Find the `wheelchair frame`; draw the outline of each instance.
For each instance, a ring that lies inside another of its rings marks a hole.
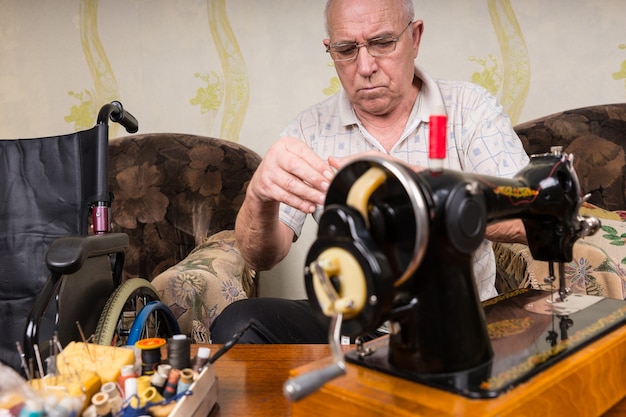
[[[100,257],[108,257],[109,272],[105,273],[113,280],[110,284],[96,283],[110,295],[106,303],[97,314],[98,321],[93,334],[95,343],[109,345],[122,343],[118,337],[123,330],[119,327],[125,315],[125,307],[130,303],[137,314],[132,323],[133,337],[128,339],[128,343],[133,343],[141,337],[141,333],[153,321],[163,324],[162,329],[158,325],[153,329],[160,335],[167,337],[180,332],[176,319],[167,306],[160,302],[160,298],[148,280],[141,278],[132,278],[122,283],[124,251],[130,241],[125,233],[111,233],[111,196],[108,189],[108,120],[119,123],[131,134],[138,131],[138,121],[117,101],[103,105],[99,112],[96,128],[96,191],[85,204],[85,219],[81,236],[69,236],[56,239],[51,245],[46,255],[46,264],[51,274],[38,296],[26,321],[23,340],[24,350],[18,349],[25,374],[33,375],[34,361],[38,361],[38,368],[42,370],[41,357],[45,349],[41,349],[41,320],[54,298],[56,309],[53,333],[57,340],[50,340],[50,351],[54,351],[59,343],[63,345],[71,341],[87,341],[80,323],[64,323],[64,310],[70,310],[69,315],[77,315],[77,311],[72,311],[70,301],[63,295],[71,289],[66,288],[69,276],[79,273],[84,266]],[[93,235],[88,235],[90,215]],[[79,294],[70,294],[71,298],[81,299]],[[143,312],[147,307],[151,313]],[[88,286],[92,283],[81,283]],[[92,323],[89,332],[94,328]]]

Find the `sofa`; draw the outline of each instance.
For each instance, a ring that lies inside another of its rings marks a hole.
[[[583,193],[590,195],[579,212],[584,215],[592,215],[599,218],[602,224],[601,230],[594,235],[580,239],[574,246],[572,261],[564,265],[566,282],[571,292],[624,299],[626,296],[626,103],[590,106],[556,113],[518,125],[515,129],[529,155],[548,152],[552,146],[562,146],[564,151],[574,155],[574,165]],[[494,247],[498,274],[496,283],[499,292],[525,287],[549,290],[558,287],[545,279],[548,275],[548,263],[534,260],[525,245],[495,243]]]
[[[187,134],[155,133],[126,136],[110,140],[109,145],[109,190],[113,194],[112,211],[112,231],[128,233],[130,244],[126,251],[123,279],[142,277],[150,280],[162,299],[174,313],[184,333],[192,335],[193,341],[200,343],[209,341],[208,327],[225,306],[236,300],[256,295],[255,272],[248,267],[239,255],[233,232],[236,215],[243,201],[247,184],[262,158],[246,146],[220,139]]]

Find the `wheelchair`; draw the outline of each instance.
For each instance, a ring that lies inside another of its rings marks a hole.
[[[108,191],[108,152],[109,120],[120,124],[131,134],[138,130],[137,120],[117,101],[103,105],[99,112],[96,125],[90,129],[66,135],[29,139],[0,140],[0,292],[0,361],[28,375],[37,363],[39,371],[46,358],[71,341],[88,341],[108,345],[131,345],[143,337],[168,337],[179,332],[177,321],[168,307],[161,303],[157,292],[147,279],[131,278],[122,282],[124,252],[129,237],[123,233],[111,233],[110,223],[112,195]]]

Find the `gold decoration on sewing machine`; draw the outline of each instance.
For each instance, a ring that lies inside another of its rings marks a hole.
[[[525,198],[527,199],[536,197],[539,193],[539,191],[528,187],[499,186],[494,188],[494,194],[499,194],[503,195],[507,197],[519,199]]]
[[[488,331],[490,339],[496,339],[514,335],[522,333],[532,326],[533,320],[529,317],[525,317],[523,318],[506,319],[487,324]]]

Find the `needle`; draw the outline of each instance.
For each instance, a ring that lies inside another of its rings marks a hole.
[[[25,373],[27,380],[31,380],[30,372],[29,372],[27,364],[25,359],[25,355],[19,342],[16,342],[16,347],[21,361],[21,365]]]
[[[43,366],[40,353],[38,344],[34,344],[33,346],[37,363],[40,378],[42,378],[46,375],[44,373]]]
[[[88,353],[92,360],[93,361],[95,362],[95,359],[92,353],[89,348],[86,338],[81,325],[80,325],[79,321],[76,321],[76,325],[78,329],[82,340]]]

